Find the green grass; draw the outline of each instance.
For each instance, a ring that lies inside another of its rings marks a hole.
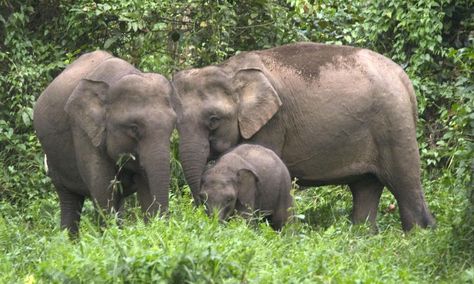
[[[474,283],[473,248],[473,223],[468,214],[467,190],[447,181],[452,179],[440,179],[431,182],[425,182],[425,190],[429,203],[437,218],[438,226],[435,230],[415,230],[408,234],[402,233],[398,212],[389,213],[385,210],[395,199],[388,193],[383,193],[378,220],[380,233],[372,234],[367,226],[352,226],[348,219],[352,197],[346,187],[325,187],[296,192],[296,209],[298,217],[281,232],[275,232],[265,223],[250,223],[238,218],[224,224],[206,216],[201,208],[193,208],[188,192],[172,197],[169,218],[156,219],[147,225],[140,220],[137,208],[128,209],[122,229],[112,223],[102,230],[95,223],[94,213],[89,201],[84,212],[80,240],[69,241],[67,234],[58,228],[59,214],[57,199],[53,192],[39,200],[34,200],[21,210],[5,202],[0,203],[0,283],[256,283]]]

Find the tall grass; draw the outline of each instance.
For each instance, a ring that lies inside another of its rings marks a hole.
[[[280,232],[275,232],[265,223],[250,222],[236,218],[223,225],[214,218],[208,218],[202,209],[193,207],[188,188],[171,197],[170,214],[165,218],[157,218],[148,224],[142,223],[138,207],[127,210],[122,227],[116,226],[112,219],[104,229],[96,224],[93,209],[89,201],[83,214],[80,239],[70,242],[66,233],[58,229],[59,212],[57,199],[53,192],[42,199],[33,200],[26,208],[18,208],[5,202],[0,204],[0,283],[217,283],[432,283],[436,282],[455,283],[470,283],[474,281],[473,253],[474,227],[467,210],[466,190],[459,190],[458,185],[439,180],[425,182],[425,190],[429,203],[437,218],[438,226],[435,230],[415,230],[407,234],[402,232],[398,212],[389,212],[388,205],[394,202],[393,196],[385,192],[382,197],[378,221],[379,233],[374,235],[367,226],[351,226],[348,217],[351,205],[351,196],[346,187],[324,187],[295,192],[297,217]]]

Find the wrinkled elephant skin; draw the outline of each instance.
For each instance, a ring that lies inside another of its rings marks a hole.
[[[291,179],[288,170],[282,161],[273,151],[258,145],[242,144],[221,156],[214,165],[204,172],[199,197],[205,204],[208,215],[218,211],[220,220],[225,220],[236,211],[244,217],[250,217],[255,212],[267,218],[274,229],[279,230],[287,222],[292,205],[291,186]]]
[[[172,88],[170,82],[161,75],[141,72],[128,63],[103,51],[96,51],[83,55],[67,67],[46,89],[39,98],[34,109],[34,127],[47,158],[49,173],[58,193],[61,209],[61,227],[68,229],[70,233],[77,234],[84,197],[91,197],[97,207],[107,212],[119,210],[123,197],[137,191],[140,204],[147,217],[167,209],[170,173],[169,159],[170,155],[169,138],[175,125],[176,117],[170,103]],[[119,174],[117,171],[117,163],[125,153],[129,156]],[[110,182],[115,179],[121,182],[124,191],[114,191]]]
[[[375,225],[378,204],[384,185],[388,188],[398,201],[403,228],[409,231],[415,224],[423,227],[434,226],[435,222],[428,209],[420,183],[420,161],[416,136],[417,105],[414,91],[411,82],[402,68],[384,56],[365,49],[310,43],[297,43],[265,50],[240,53],[219,65],[181,71],[174,75],[172,81],[175,91],[172,100],[178,119],[177,126],[180,136],[180,156],[186,178],[196,199],[200,189],[200,177],[208,160],[243,142],[258,144],[271,149],[281,157],[292,175],[303,185],[348,184],[353,196],[352,221],[356,223],[368,221]]]

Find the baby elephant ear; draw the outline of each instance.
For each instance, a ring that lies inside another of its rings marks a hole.
[[[240,131],[243,138],[248,139],[254,135],[258,131],[273,117],[280,107],[282,103],[276,91],[262,71],[257,69],[242,69],[234,76],[234,83],[235,89],[239,97],[239,106],[238,119]]]
[[[237,199],[246,209],[250,209],[252,212],[255,208],[255,202],[257,190],[257,186],[258,178],[254,172],[250,170],[246,169],[242,169],[237,172],[237,183],[238,188]]]
[[[107,91],[109,87],[107,83],[100,81],[95,81],[86,79],[82,79],[72,93],[65,106],[65,110],[68,114],[73,123],[83,129],[91,140],[93,145],[97,147],[101,144],[104,139],[105,129],[105,109],[104,105]]]

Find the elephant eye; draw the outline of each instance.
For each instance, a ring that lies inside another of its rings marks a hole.
[[[221,119],[216,115],[211,115],[209,119],[209,121],[208,125],[209,129],[213,130],[217,128],[219,125],[219,123]]]
[[[139,125],[134,124],[130,124],[132,125],[129,125],[128,130],[129,128],[129,132],[131,136],[137,139],[141,136],[140,130],[138,126]]]

